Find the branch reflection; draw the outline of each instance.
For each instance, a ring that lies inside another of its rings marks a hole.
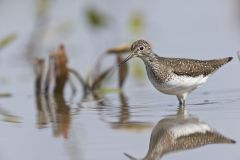
[[[63,136],[64,138],[68,138],[69,128],[70,130],[71,119],[70,108],[65,102],[63,95],[59,94],[54,94],[54,96],[53,97],[42,94],[37,94],[36,96],[37,110],[37,124],[38,128],[43,128],[45,127],[51,122],[52,127],[53,131],[53,135],[56,137]]]
[[[120,92],[119,95],[119,99],[120,103],[119,108],[119,112],[117,116],[114,116],[118,118],[118,120],[116,121],[110,120],[106,120],[106,116],[105,119],[103,114],[102,117],[103,121],[109,124],[112,129],[128,131],[132,132],[138,132],[143,131],[147,129],[152,128],[153,124],[149,122],[137,121],[132,120],[132,117],[130,109],[129,110],[128,100],[124,93],[125,92]],[[111,105],[110,105],[111,107],[113,106]]]

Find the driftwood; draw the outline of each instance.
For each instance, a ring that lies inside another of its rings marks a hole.
[[[58,49],[49,53],[48,63],[46,63],[44,59],[39,58],[35,60],[36,85],[36,90],[40,93],[44,93],[47,95],[56,94],[63,95],[65,86],[68,81],[70,85],[72,90],[73,96],[77,92],[75,85],[71,79],[70,74],[74,76],[80,83],[83,89],[83,97],[87,97],[90,94],[95,95],[92,97],[102,97],[97,95],[98,91],[102,89],[102,85],[105,79],[109,76],[113,74],[116,68],[116,65],[111,66],[103,72],[97,71],[99,72],[94,72],[93,76],[86,79],[82,78],[82,76],[77,71],[72,68],[68,67],[68,60],[66,51],[64,45],[60,45]],[[116,58],[116,62],[119,63],[123,60],[122,53],[125,53],[129,51],[130,45],[126,44],[122,45],[108,49],[105,55],[109,55],[109,53],[113,54],[115,53]],[[128,65],[126,64],[118,68],[118,88],[122,88],[124,84],[128,74]],[[101,68],[101,63],[104,56],[101,56],[96,66],[98,66],[96,70]]]
[[[139,131],[149,127],[151,124],[144,122],[135,122],[130,120],[131,115],[130,114],[127,99],[121,89],[125,82],[128,75],[128,64],[123,65],[117,69],[115,64],[119,64],[123,59],[124,53],[128,52],[130,46],[128,45],[119,46],[108,49],[98,60],[97,64],[95,65],[94,72],[90,73],[91,77],[83,78],[78,71],[68,66],[68,60],[67,53],[63,45],[60,45],[58,49],[49,53],[48,60],[36,58],[34,62],[35,74],[36,74],[35,85],[35,90],[37,114],[37,128],[44,128],[48,125],[51,125],[55,137],[61,136],[68,139],[68,134],[71,124],[71,107],[65,102],[64,91],[67,83],[69,83],[74,95],[78,91],[75,83],[77,79],[83,90],[83,100],[89,99],[96,100],[99,111],[107,105],[107,100],[103,97],[110,92],[117,92],[110,89],[106,91],[109,88],[104,88],[103,85],[106,79],[116,71],[118,76],[118,88],[119,99],[121,103],[119,115],[119,119],[117,122],[105,121],[114,129],[118,129]],[[107,56],[115,56],[116,60],[114,65],[102,71],[101,70],[102,60]]]
[[[64,138],[67,138],[71,120],[70,111],[70,107],[65,103],[64,96],[64,88],[66,84],[69,79],[69,70],[67,66],[67,59],[66,52],[63,45],[61,45],[58,50],[50,53],[49,58],[49,63],[47,67],[44,60],[44,59],[37,58],[34,63],[35,69],[36,78],[35,83],[35,91],[37,110],[37,122],[38,128],[43,128],[51,122],[53,130],[53,135],[58,136],[63,135]],[[52,84],[54,84],[52,93],[50,89]],[[46,76],[45,73],[46,69],[47,71]]]

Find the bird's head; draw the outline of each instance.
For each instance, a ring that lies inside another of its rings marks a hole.
[[[130,55],[124,60],[119,64],[121,65],[123,64],[132,58],[135,57],[141,57],[139,58],[147,56],[152,52],[150,44],[147,41],[143,40],[136,40],[138,41],[133,42],[130,48]]]

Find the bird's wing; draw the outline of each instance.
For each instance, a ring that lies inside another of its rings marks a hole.
[[[198,132],[190,134],[190,135],[185,136],[181,136],[176,139],[176,144],[175,142],[174,150],[190,149],[198,147],[209,144],[225,144],[231,144],[236,143],[235,141],[220,134],[214,131],[207,131],[204,133]]]
[[[164,63],[171,68],[172,72],[178,75],[180,75],[191,76],[196,77],[201,75],[206,76],[212,73],[222,66],[223,65],[230,61],[231,61],[232,57],[228,57],[226,58],[211,60],[205,60],[207,61],[202,60],[184,59],[174,58],[166,59],[162,62]]]

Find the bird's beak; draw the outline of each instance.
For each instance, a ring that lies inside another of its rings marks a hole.
[[[134,57],[134,54],[132,52],[128,57],[121,62],[119,63],[119,67],[125,63],[129,60]]]

